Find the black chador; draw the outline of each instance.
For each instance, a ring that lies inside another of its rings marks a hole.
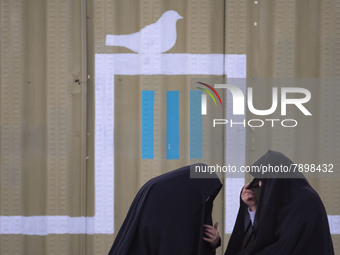
[[[255,178],[250,186],[255,188],[254,192],[258,200],[258,204],[255,217],[254,224],[250,224],[248,209],[246,204],[240,199],[240,207],[232,235],[229,242],[225,255],[302,255],[306,254],[311,255],[333,255],[334,253],[327,216],[324,206],[320,198],[316,192],[309,184],[302,174],[298,173],[292,173],[283,175],[282,173],[273,173],[264,176],[260,174],[254,175]],[[294,163],[281,153],[273,151],[269,151],[253,165],[260,166],[289,166]],[[262,183],[260,190],[258,184],[260,179]]]
[[[208,224],[212,225],[212,217],[211,217],[213,201],[223,185],[215,174],[213,178],[205,179],[199,178],[190,178],[190,165],[177,170],[164,174],[149,181],[142,187],[136,196],[120,229],[108,255],[205,255],[216,254],[208,243],[203,240],[203,225]],[[213,175],[208,174],[210,178]]]

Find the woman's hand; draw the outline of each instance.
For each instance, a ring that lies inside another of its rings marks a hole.
[[[248,189],[249,185],[249,183],[243,187],[241,195],[241,198],[244,203],[248,205],[250,211],[255,211],[257,208],[257,201],[254,192],[252,190]]]
[[[204,224],[204,235],[203,240],[207,241],[213,248],[217,248],[220,241],[220,238],[218,230],[217,232],[218,222],[216,222],[214,226]]]

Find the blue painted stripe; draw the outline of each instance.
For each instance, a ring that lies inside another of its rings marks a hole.
[[[202,91],[196,91],[192,90],[194,91],[190,91],[190,107],[189,111],[190,117],[190,158],[193,159],[201,159],[202,157],[203,144],[202,135],[203,134],[202,127],[201,101],[202,95]]]
[[[142,159],[153,159],[154,157],[154,91],[149,91],[143,90],[142,93],[142,103],[141,116],[142,114],[141,123],[141,141]]]
[[[179,130],[179,91],[168,91],[167,94],[167,146],[166,150],[167,154],[167,159],[179,159],[179,137],[180,139]]]

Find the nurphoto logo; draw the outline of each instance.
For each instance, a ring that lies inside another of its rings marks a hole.
[[[205,92],[206,94],[202,93],[201,109],[201,113],[202,115],[206,115],[207,113],[207,93],[212,99],[215,105],[217,105],[216,101],[214,97],[210,91],[204,88],[200,87],[195,87]],[[202,85],[206,87],[212,91],[217,97],[220,103],[221,107],[223,107],[223,104],[220,96],[218,93],[213,87],[206,83],[201,82],[197,82],[197,83]]]
[[[287,107],[294,111],[302,113],[305,116],[312,116],[312,113],[308,109],[307,104],[312,98],[310,90],[302,87],[284,86],[280,87],[272,86],[265,87],[266,96],[262,96],[263,88],[256,88],[262,86],[257,86],[253,87],[249,86],[243,89],[238,86],[231,84],[215,84],[212,86],[205,82],[198,81],[201,86],[195,88],[202,90],[204,92],[201,96],[201,115],[207,115],[207,95],[209,95],[216,107],[218,98],[218,100],[221,107],[223,107],[222,99],[216,89],[226,89],[230,96],[229,100],[233,101],[224,105],[229,108],[233,116],[244,116],[244,119],[240,121],[240,119],[236,120],[231,118],[215,118],[212,123],[213,127],[220,125],[227,125],[231,127],[236,126],[262,127],[269,124],[272,127],[278,126],[285,127],[296,127],[298,124],[298,120],[294,118],[277,118],[277,116],[285,117],[292,114],[287,114]],[[254,95],[256,95],[262,99],[270,102],[270,105],[260,108],[254,102]],[[257,118],[246,119],[246,112],[259,117]],[[271,117],[269,116],[275,114],[276,118]],[[275,85],[274,81],[271,85]],[[268,89],[272,90],[269,93]]]

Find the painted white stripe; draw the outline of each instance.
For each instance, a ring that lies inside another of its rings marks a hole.
[[[245,163],[246,133],[246,129],[242,125],[238,125],[231,127],[227,123],[226,127],[225,144],[226,150],[225,161],[225,165],[236,166],[239,170]],[[245,182],[244,173],[239,174],[227,174],[225,182],[225,233],[232,233],[239,207],[239,197],[241,188],[243,187]],[[226,109],[226,119],[228,120],[232,119],[236,122],[241,122],[246,117],[244,116],[233,115],[233,101],[231,92],[225,88],[225,91],[227,100]],[[229,84],[235,85],[240,88],[245,95],[246,85],[246,79],[235,79],[228,77],[226,82]],[[237,73],[238,68],[232,73],[239,78],[245,78],[245,68],[246,64],[244,59],[242,65],[239,61],[241,71]]]
[[[114,232],[114,147],[114,78],[113,67],[114,63],[112,58],[102,58],[98,59],[96,56],[95,61],[95,216],[93,220],[94,228],[94,233],[105,233],[109,234]]]
[[[32,216],[28,217],[20,216],[0,216],[0,234],[13,234],[36,235],[59,234],[96,234],[94,227],[94,217],[76,217],[62,216]],[[340,234],[340,215],[328,215],[331,234]],[[226,187],[233,184],[236,189],[236,182],[239,181],[239,188],[243,186],[244,180],[242,179],[231,179],[229,178],[226,184]],[[232,220],[231,218],[227,223],[226,229],[231,232],[237,215],[235,213]],[[239,198],[237,201],[233,201],[235,204],[239,204]],[[239,192],[236,192],[235,196],[239,196]],[[232,200],[232,195],[227,200]]]
[[[110,66],[104,67],[105,69],[110,68],[111,70],[110,74],[129,75],[196,75],[222,75],[226,74],[227,77],[240,78],[244,78],[246,74],[246,67],[244,66],[246,59],[246,55],[229,54],[225,55],[221,54],[96,54],[96,63],[106,62],[110,64]]]
[[[340,234],[340,215],[328,215],[329,224],[330,226],[330,230],[331,234]]]
[[[240,191],[243,186],[245,181],[244,178],[226,178],[225,181],[225,233],[229,234],[232,233],[233,228],[235,223],[239,207],[240,201]]]
[[[20,216],[0,216],[0,230],[1,234],[13,234],[36,235],[59,234],[84,234],[82,233],[92,234],[94,233],[93,224],[93,217],[75,217],[63,216],[57,215],[59,216],[32,216],[28,217]]]

